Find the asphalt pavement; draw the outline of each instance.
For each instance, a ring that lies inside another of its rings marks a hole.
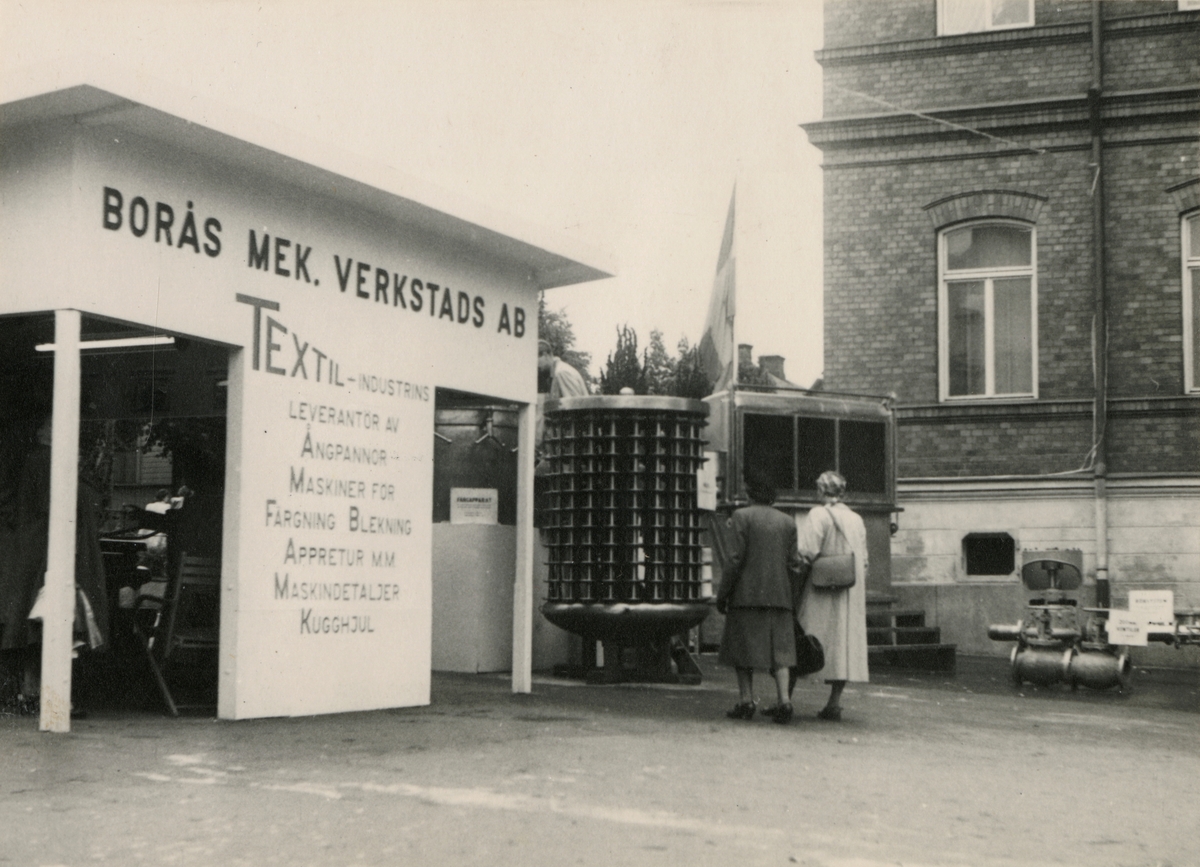
[[[40,733],[34,716],[0,715],[0,865],[616,865],[806,865],[810,867],[1079,865],[1200,866],[1200,670],[1135,670],[1129,692],[1012,685],[1002,659],[961,657],[953,676],[874,670],[871,683],[848,686],[840,724],[816,719],[826,687],[808,680],[797,687],[797,717],[785,727],[759,717],[745,723],[724,718],[737,697],[733,674],[704,655],[701,685],[594,685],[548,676],[536,676],[532,695],[512,695],[507,674],[434,674],[430,706],[318,717],[227,722],[201,714],[168,719],[151,701],[96,707],[66,735]]]

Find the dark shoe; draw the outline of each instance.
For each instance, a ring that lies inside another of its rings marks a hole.
[[[748,720],[752,719],[757,709],[756,702],[741,702],[734,706],[731,710],[727,711],[726,716],[731,719],[735,719]]]
[[[787,724],[792,720],[794,713],[794,706],[789,702],[784,704],[773,707],[771,715],[773,721],[779,724]]]
[[[817,713],[817,718],[828,721],[841,721],[842,717],[842,711],[840,707],[826,707]]]

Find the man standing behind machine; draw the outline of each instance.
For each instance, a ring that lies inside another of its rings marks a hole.
[[[547,398],[552,400],[567,397],[588,395],[589,391],[583,376],[572,366],[553,354],[553,350],[549,341],[542,339],[539,343],[538,368],[539,382],[539,392],[547,393]],[[546,382],[546,388],[541,387]]]
[[[537,461],[541,463],[542,444],[544,437],[544,400],[555,400],[566,397],[585,396],[590,393],[586,382],[580,372],[554,354],[550,342],[540,338],[538,361],[538,405],[536,439]]]
[[[572,366],[553,354],[551,342],[540,338],[538,345],[539,352],[537,364],[538,374],[538,400],[536,420],[535,449],[535,526],[542,526],[541,504],[543,500],[544,475],[548,470],[548,462],[543,460],[543,443],[545,432],[544,404],[546,400],[556,400],[564,397],[585,396],[590,393],[584,377]]]

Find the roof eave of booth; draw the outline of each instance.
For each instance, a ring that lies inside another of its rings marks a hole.
[[[263,175],[278,181],[356,205],[444,239],[449,244],[502,260],[528,272],[538,290],[599,280],[616,274],[610,257],[574,239],[532,226],[379,164],[253,118],[238,118],[229,108],[204,106],[197,112],[205,118],[204,125],[90,84],[81,84],[12,98],[7,88],[0,109],[0,136],[15,127],[72,118],[82,126],[114,128]],[[237,135],[217,129],[218,125],[237,129]],[[200,101],[188,102],[189,110]]]

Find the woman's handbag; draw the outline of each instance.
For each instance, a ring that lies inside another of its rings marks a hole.
[[[819,639],[815,636],[807,634],[799,624],[793,619],[796,650],[796,664],[793,668],[794,674],[798,677],[809,675],[821,670],[825,665],[824,651]]]
[[[815,588],[830,590],[837,590],[850,588],[855,584],[856,580],[855,558],[853,553],[837,555],[820,556],[812,563],[809,579]]]
[[[851,588],[856,582],[856,568],[854,552],[844,554],[832,555],[820,555],[811,563],[809,579],[815,588],[827,590],[839,590]],[[836,518],[831,510],[830,514],[837,532],[846,538]]]

